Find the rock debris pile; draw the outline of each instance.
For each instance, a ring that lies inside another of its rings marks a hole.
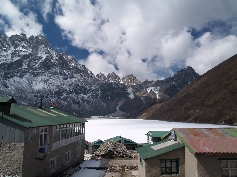
[[[129,166],[123,165],[121,166],[111,166],[108,168],[108,172],[120,172],[132,170],[138,170],[138,166],[137,165],[135,166]]]
[[[121,158],[135,158],[133,151],[127,150],[127,148],[122,144],[118,142],[111,140],[103,144],[96,150],[92,156],[92,159],[97,159],[104,158],[108,159]]]

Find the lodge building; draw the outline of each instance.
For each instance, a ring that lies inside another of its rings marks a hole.
[[[57,110],[53,107],[49,108],[42,108],[42,104],[39,108],[28,106],[21,106],[16,104],[16,100],[14,98],[4,97],[0,97],[0,128],[1,132],[0,137],[0,171],[2,175],[9,175],[33,177],[38,176],[55,176],[72,166],[78,165],[84,160],[85,132],[85,119],[80,119]]]

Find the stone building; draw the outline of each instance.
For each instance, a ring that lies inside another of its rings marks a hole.
[[[62,112],[52,107],[43,109],[41,104],[40,108],[25,106],[20,106],[13,103],[17,103],[14,98],[3,97],[5,98],[0,98],[0,132],[1,130],[0,139],[0,174],[5,175],[31,177],[55,176],[70,167],[80,164],[84,159],[85,131],[85,119],[80,119]]]
[[[112,140],[116,142],[118,142],[124,145],[125,145],[125,147],[129,150],[134,150],[138,147],[138,143],[135,142],[131,140],[124,137],[119,136],[115,136],[115,137],[105,140],[104,142],[107,142]]]
[[[178,177],[184,177],[185,170],[184,153],[184,146],[183,144],[176,141],[168,140],[164,140],[152,144],[144,145],[143,147],[137,148],[137,151],[139,155],[138,158],[139,162],[138,163],[138,169],[139,177],[158,177],[164,175],[172,176],[174,175]],[[168,167],[169,164],[169,169]]]
[[[148,144],[152,144],[156,142],[158,142],[162,140],[171,138],[170,135],[170,131],[150,131],[146,134],[147,136],[147,142]]]
[[[166,176],[199,177],[230,177],[237,176],[237,129],[233,128],[176,128],[171,131],[172,140],[165,140],[155,143],[147,145],[137,149],[139,156],[139,161],[138,165],[139,177],[153,177]]]

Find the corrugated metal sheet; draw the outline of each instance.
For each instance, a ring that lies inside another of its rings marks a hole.
[[[123,140],[123,144],[126,144],[124,145],[129,144],[133,144],[137,145],[137,143],[131,140],[120,136],[118,136],[105,140],[105,142],[107,142],[111,140],[118,142],[120,141],[121,143]]]
[[[38,108],[25,106],[12,105],[10,114],[6,115],[4,113],[4,118],[16,123],[24,127],[30,128],[31,127],[45,126],[52,125],[66,124],[75,123],[82,123],[87,122],[85,119],[79,118],[66,114],[54,109],[46,109],[42,110]]]
[[[236,129],[232,128],[231,129],[229,128],[225,128],[227,129],[222,129],[222,130],[230,135],[235,138],[237,138],[237,127]]]
[[[164,140],[157,143],[146,145],[142,147],[136,149],[142,159],[146,159],[160,155],[183,147],[185,146],[181,143],[176,142],[178,141]]]
[[[15,99],[11,97],[0,97],[0,103],[17,103]]]
[[[178,129],[174,129],[177,135],[184,144],[189,148],[191,152],[201,154],[228,154],[237,153],[237,129],[232,128],[228,129],[224,129],[218,128],[217,129],[211,128],[176,128]]]
[[[168,135],[169,135],[170,131],[150,131],[145,135],[147,135],[151,137],[157,138],[160,137],[162,139]]]

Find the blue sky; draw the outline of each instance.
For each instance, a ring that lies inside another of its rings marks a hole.
[[[129,0],[125,1],[115,0],[111,1],[105,0],[95,0],[91,1],[85,0],[43,0],[39,1],[33,0],[0,0],[0,31],[8,36],[15,34],[25,33],[28,36],[41,34],[45,36],[54,50],[75,56],[79,63],[83,64],[95,74],[101,72],[107,75],[109,73],[114,72],[122,77],[132,73],[141,80],[155,80],[171,76],[178,70],[190,65],[201,75],[226,59],[236,54],[237,42],[237,1],[233,0],[185,0],[181,1],[175,0],[152,0],[148,1],[140,0]]]

